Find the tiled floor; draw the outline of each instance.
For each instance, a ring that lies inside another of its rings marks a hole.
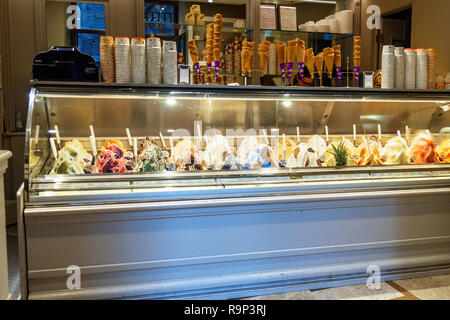
[[[370,289],[365,285],[358,285],[315,290],[310,290],[287,293],[259,296],[246,298],[246,300],[432,300],[450,300],[450,275],[445,275],[419,278],[382,282],[380,289]],[[12,299],[20,299],[20,287],[17,234],[17,228],[15,225],[7,228],[9,287]]]

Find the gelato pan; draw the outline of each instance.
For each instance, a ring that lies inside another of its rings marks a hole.
[[[54,164],[50,174],[81,174],[85,173],[84,167],[90,164],[92,160],[92,156],[86,151],[79,140],[75,139],[73,141],[67,142],[63,148],[59,151],[58,156]]]

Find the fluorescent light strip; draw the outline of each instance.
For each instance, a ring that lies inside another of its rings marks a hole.
[[[409,102],[432,103],[446,103],[448,100],[429,100],[425,98],[421,100],[420,99],[410,100],[405,100],[401,98],[395,99],[384,99],[369,97],[363,97],[357,98],[353,97],[345,98],[322,97],[319,95],[316,97],[297,97],[294,95],[288,98],[277,97],[267,98],[263,98],[258,96],[248,97],[226,97],[196,96],[177,96],[169,95],[167,96],[151,95],[132,96],[119,94],[115,95],[72,95],[50,94],[40,94],[35,97],[58,98],[67,98],[90,99],[94,98],[101,99],[123,99],[150,100],[148,99],[163,100],[171,99],[178,100],[201,100],[208,101],[206,100],[229,101],[285,101],[285,100],[302,102],[315,101],[320,101],[327,102],[331,101],[336,102],[378,102],[401,103]]]

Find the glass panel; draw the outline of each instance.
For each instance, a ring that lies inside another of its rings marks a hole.
[[[79,29],[90,30],[100,30],[105,31],[105,9],[104,4],[89,3],[77,2],[78,7],[79,5],[81,15]]]
[[[84,190],[83,194],[91,196],[90,190],[105,189],[126,194],[132,190],[136,192],[150,192],[157,198],[163,188],[183,188],[186,192],[199,189],[216,193],[221,188],[251,188],[245,192],[253,194],[261,191],[253,190],[258,186],[277,188],[329,181],[339,182],[339,189],[342,180],[359,180],[401,176],[406,171],[410,177],[434,175],[430,170],[449,171],[448,165],[431,163],[412,167],[409,154],[412,140],[419,130],[430,130],[436,146],[444,142],[448,143],[450,122],[448,102],[441,99],[424,98],[414,100],[398,96],[387,99],[356,95],[334,95],[322,92],[320,96],[314,93],[297,94],[294,90],[257,92],[258,88],[231,92],[213,88],[202,93],[182,89],[153,91],[143,88],[134,88],[134,93],[121,93],[113,87],[104,87],[81,92],[65,87],[65,93],[41,91],[36,96],[30,127],[30,167],[36,177],[32,182],[33,190],[44,196],[56,191],[61,196]],[[406,124],[411,131],[405,151],[408,161],[393,164],[385,162],[386,143],[400,131],[403,138]],[[58,153],[56,162],[49,138],[56,138],[55,124],[61,139],[61,146],[54,142]],[[378,123],[382,129],[381,144],[374,144],[378,137]],[[91,144],[90,125],[94,127],[95,145]],[[110,171],[103,171],[105,158],[111,163]],[[39,145],[34,143],[38,129]],[[107,144],[107,139],[118,139]],[[148,151],[147,158],[140,157]],[[147,137],[152,140],[143,144]]]
[[[156,36],[175,36],[175,27],[174,29],[175,18],[174,5],[168,4],[162,4],[145,2],[145,29],[146,34],[153,34]]]
[[[450,134],[450,114],[448,102],[442,101],[398,101],[394,100],[386,101],[381,100],[375,101],[363,101],[355,102],[361,115],[361,121],[368,135],[381,136],[381,140],[383,148],[383,164],[407,164],[412,163],[416,164],[435,163],[442,161],[437,159],[440,151],[439,145],[446,146],[443,151],[446,155],[448,153]]]
[[[40,174],[45,162],[49,155],[50,146],[49,143],[49,131],[47,113],[45,109],[45,97],[36,97],[32,94],[30,94],[30,99],[34,101],[33,111],[31,115],[31,119],[29,119],[28,128],[29,135],[27,132],[28,140],[28,166],[29,170],[28,174],[30,179]]]
[[[93,57],[96,62],[99,63],[100,61],[100,38],[103,34],[81,33],[77,33],[77,46],[80,51],[84,53],[89,54]]]

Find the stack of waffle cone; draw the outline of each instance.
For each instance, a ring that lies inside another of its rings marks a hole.
[[[285,42],[281,41],[275,40],[276,50],[277,60],[277,64],[280,65],[283,63],[286,63],[286,46]]]
[[[207,25],[206,32],[206,47],[205,54],[207,62],[209,65],[212,64],[213,55],[214,35],[214,25],[215,24],[211,23]]]
[[[294,63],[295,58],[297,54],[297,43],[298,43],[297,39],[292,39],[294,40],[289,40],[287,46],[287,62],[290,63]]]
[[[361,40],[360,36],[354,36],[353,39],[353,66],[356,67],[360,67],[361,55]]]
[[[266,41],[261,42],[258,46],[258,50],[259,64],[260,75],[262,76],[264,75],[264,71],[266,67],[269,57],[269,49],[271,42],[266,40]]]
[[[220,83],[219,76],[220,66],[221,56],[221,52],[222,30],[222,15],[220,14],[216,14],[214,15],[213,34],[213,57],[215,62],[216,82],[216,83]]]
[[[305,59],[305,64],[308,70],[311,75],[311,78],[315,79],[314,78],[314,53],[312,48],[308,48],[310,49],[305,50],[304,61]]]
[[[250,77],[252,74],[253,64],[253,60],[254,48],[255,42],[248,42],[245,38],[242,45],[241,58],[241,66],[242,74],[244,77],[247,71]]]
[[[340,45],[337,45],[333,47],[334,55],[334,65],[337,67],[341,67],[341,50]]]
[[[236,38],[233,45],[233,73],[238,74],[241,72],[241,50],[239,42]]]
[[[314,57],[314,64],[319,74],[319,77],[323,76],[322,75],[323,65],[324,59],[323,54],[321,51],[319,54]]]
[[[323,52],[323,56],[328,73],[328,77],[331,78],[332,78],[332,74],[334,62],[334,49],[332,48],[326,47],[328,48],[324,48]]]
[[[199,62],[199,57],[197,48],[195,42],[195,40],[191,40],[187,42],[189,51],[190,54],[194,64]]]
[[[305,59],[305,45],[304,41],[300,39],[296,39],[297,41],[297,46],[296,50],[297,62],[300,63],[304,63]]]

